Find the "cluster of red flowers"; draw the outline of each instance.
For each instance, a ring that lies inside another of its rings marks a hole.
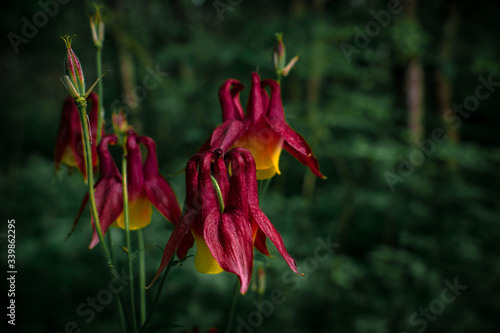
[[[258,179],[268,179],[279,173],[279,158],[283,148],[319,177],[325,178],[319,170],[318,162],[304,138],[290,128],[285,119],[279,83],[269,79],[262,81],[257,73],[253,73],[251,90],[245,114],[238,97],[244,86],[238,81],[230,78],[220,87],[219,96],[222,109],[223,121],[213,132],[211,136],[186,165],[186,198],[182,213],[174,192],[164,177],[159,173],[155,142],[149,137],[139,136],[132,130],[127,128],[122,118],[117,117],[116,134],[103,135],[98,145],[92,144],[93,167],[96,168],[98,159],[100,177],[94,188],[98,216],[104,233],[112,226],[124,228],[124,212],[123,180],[107,147],[118,143],[117,134],[124,138],[123,146],[127,160],[127,189],[131,230],[142,228],[150,224],[153,205],[167,220],[176,225],[166,245],[161,263],[155,279],[161,274],[175,253],[183,259],[196,240],[197,250],[194,263],[199,272],[213,274],[225,271],[237,274],[241,284],[240,293],[245,294],[249,286],[253,265],[253,247],[265,255],[270,256],[266,243],[268,237],[294,272],[300,274],[292,257],[288,254],[281,236],[259,207]],[[82,146],[82,129],[73,95],[65,102],[55,153],[56,166],[62,163],[77,167],[86,177],[85,162]],[[97,141],[97,94],[87,94],[92,104],[89,120],[93,141]],[[76,72],[66,79],[67,86],[75,86],[81,101],[85,87]],[[147,157],[143,163],[140,147],[141,143],[147,149]],[[95,228],[90,247],[94,247],[99,241]],[[79,63],[74,53],[69,52],[72,63]],[[79,216],[88,200],[87,195],[82,204]]]

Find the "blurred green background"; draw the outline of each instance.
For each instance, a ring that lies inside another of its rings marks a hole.
[[[498,106],[500,102],[500,46],[498,39],[500,4],[495,2],[447,1],[314,0],[270,1],[231,0],[137,1],[105,1],[106,38],[103,53],[103,69],[112,71],[104,79],[104,102],[109,125],[111,108],[122,105],[138,132],[156,139],[161,170],[168,178],[181,201],[184,197],[184,174],[177,174],[221,120],[217,89],[228,78],[236,78],[246,85],[241,102],[246,105],[252,70],[267,78],[275,78],[271,57],[276,32],[283,32],[289,59],[298,53],[301,59],[281,85],[288,124],[308,140],[328,180],[317,179],[287,153],[281,154],[281,175],[274,178],[261,206],[284,238],[287,248],[307,276],[300,279],[294,276],[271,244],[274,257],[255,261],[266,270],[266,292],[260,296],[252,290],[238,297],[233,332],[498,332],[500,258],[500,227]],[[88,85],[96,78],[95,55],[87,17],[92,11],[91,1],[8,1],[0,15],[3,34],[1,94],[3,105],[0,125],[4,140],[1,146],[2,268],[6,260],[6,221],[16,219],[17,310],[16,327],[7,327],[9,332],[65,332],[65,324],[73,320],[82,332],[118,332],[120,328],[115,299],[88,323],[75,309],[108,285],[109,279],[98,249],[88,250],[91,233],[87,209],[72,237],[64,243],[86,190],[80,175],[64,167],[56,177],[53,165],[53,153],[65,91],[61,81],[65,46],[58,36],[76,34],[73,47],[83,65]],[[210,326],[225,330],[236,278],[232,274],[202,275],[195,271],[191,257],[181,267],[173,267],[152,323],[171,323],[206,332]],[[145,229],[148,282],[153,277],[172,228],[156,211],[151,224]],[[150,68],[167,74],[157,88],[137,95]],[[257,313],[255,302],[269,305],[273,290],[283,293],[280,302]],[[123,231],[112,230],[114,243],[125,245]],[[316,250],[324,242],[336,243],[334,251]],[[118,246],[113,249],[121,266],[126,258]],[[24,26],[34,20],[39,23],[35,33]],[[468,287],[453,293],[450,283]],[[453,104],[464,104],[462,111],[452,112]],[[157,287],[147,292],[149,304]]]

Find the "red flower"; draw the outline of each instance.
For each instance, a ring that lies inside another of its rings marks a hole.
[[[241,283],[240,293],[245,294],[250,284],[253,262],[253,246],[265,255],[269,255],[266,244],[266,236],[273,242],[292,270],[298,274],[295,262],[286,251],[282,238],[268,219],[258,206],[258,198],[255,162],[251,154],[247,149],[236,148],[226,153],[223,160],[221,150],[211,151],[196,155],[188,161],[186,168],[186,200],[183,214],[166,245],[160,266],[155,279],[160,275],[167,265],[176,249],[185,246],[186,236],[191,232],[197,244],[197,253],[195,259],[195,268],[202,273],[214,274],[226,271],[236,274]],[[231,165],[231,176],[227,175],[226,164]],[[220,191],[214,189],[212,177],[215,179]]]
[[[201,147],[200,152],[221,148],[225,151],[233,147],[240,147],[248,149],[255,159],[257,172],[257,179],[265,179],[273,177],[276,173],[280,174],[279,167],[279,158],[283,148],[303,164],[307,166],[318,177],[325,178],[319,170],[319,165],[317,160],[314,156],[311,149],[303,137],[290,128],[285,119],[279,83],[273,80],[268,79],[261,82],[258,74],[252,72],[252,85],[248,102],[246,116],[240,103],[239,94],[244,87],[239,81],[232,79],[227,80],[220,88],[219,96],[223,114],[223,123],[214,130],[210,139]],[[265,89],[269,85],[271,93],[270,99]]]
[[[151,205],[155,206],[162,215],[175,225],[179,219],[181,211],[174,192],[163,176],[159,173],[155,142],[150,137],[138,137],[135,132],[129,131],[126,144],[127,154],[127,188],[129,200],[129,213],[130,229],[134,230],[147,226],[151,220],[152,209]],[[108,144],[114,144],[118,141],[116,135],[106,135],[101,140],[98,151],[101,162],[100,169],[100,178],[95,187],[96,204],[103,235],[111,225],[124,229],[123,210],[123,189],[122,178],[108,150]],[[143,166],[139,143],[143,143],[147,147],[148,155]],[[99,241],[95,228],[90,248],[94,247]],[[75,224],[83,210],[88,200],[88,193],[83,202]]]
[[[61,118],[58,136],[57,137],[54,155],[56,172],[59,168],[61,163],[65,164],[70,167],[77,167],[86,181],[87,175],[85,163],[82,128],[78,111],[76,106],[72,97],[68,97],[65,101]],[[89,127],[91,130],[93,143],[91,147],[93,164],[94,170],[97,166],[98,162],[96,149],[97,145],[96,141],[98,121],[98,95],[92,92],[87,98],[87,102],[91,102],[91,110],[89,116]]]

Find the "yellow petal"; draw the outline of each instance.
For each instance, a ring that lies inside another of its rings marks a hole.
[[[269,129],[265,128],[259,131],[248,131],[237,140],[233,146],[233,147],[241,147],[250,151],[256,162],[257,176],[259,180],[273,177],[276,173],[280,174],[279,165],[279,160],[283,144],[283,139]]]
[[[197,248],[197,252],[194,260],[194,264],[197,271],[201,273],[208,274],[217,274],[223,272],[223,269],[219,265],[213,256],[208,247],[206,243],[202,237],[199,237],[193,233],[196,242]]]
[[[136,230],[145,227],[150,223],[151,219],[152,211],[152,207],[150,201],[145,197],[141,197],[134,201],[129,203],[129,224],[130,230]],[[125,228],[124,216],[123,211],[116,221],[116,226],[121,228]]]

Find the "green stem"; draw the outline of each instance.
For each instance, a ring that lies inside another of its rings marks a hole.
[[[100,142],[105,113],[104,115],[103,98],[103,85],[101,81],[100,79],[97,85],[98,101],[98,123],[97,142]],[[96,55],[96,59],[97,77],[100,77],[102,74],[102,55],[101,51],[102,47],[97,47]]]
[[[144,287],[146,284],[146,267],[145,260],[144,239],[142,229],[138,229],[137,236],[138,234],[139,258],[139,273],[140,271],[139,279],[140,279],[139,283],[140,289],[139,287],[140,301],[140,323],[142,327],[146,319],[146,290]]]
[[[159,287],[155,296],[155,298],[147,316],[146,320],[141,327],[140,332],[143,332],[147,327],[153,315],[157,305],[159,299],[165,284],[165,282],[170,270],[173,265],[174,260],[174,256],[173,255],[165,270],[161,279]]]
[[[86,100],[75,101],[77,104],[80,116],[82,126],[85,152],[85,159],[86,165],[88,186],[90,203],[95,226],[100,243],[107,265],[111,270],[116,272],[111,256],[110,252],[104,238],[97,210],[97,209],[94,191],[93,165],[89,134],[89,129],[87,120],[86,105]]]
[[[225,207],[222,193],[218,183],[217,184],[217,180],[211,175],[211,178],[212,184],[217,194],[218,200],[220,205],[220,209],[222,213],[223,212]]]
[[[122,330],[122,332],[126,332],[126,326],[127,328],[125,316],[123,305],[120,298],[118,298],[118,300],[117,305],[120,318],[120,322]],[[111,231],[110,229],[107,233],[107,238],[110,245],[110,252],[113,262],[117,261],[115,260],[115,254],[113,250],[113,244],[111,235]]]
[[[127,164],[126,153],[124,153],[122,160],[123,195],[124,211],[124,223],[126,239],[126,249],[129,273],[128,273],[131,278],[130,285],[130,294],[131,312],[133,328],[133,332],[137,332],[137,323],[135,306],[135,302],[133,274],[133,267],[131,255],[132,251],[130,233],[129,209],[129,205],[127,185]]]
[[[231,331],[231,328],[234,317],[237,302],[237,298],[239,293],[239,282],[240,281],[236,280],[235,289],[233,298],[229,314],[226,330],[225,332],[228,333]]]
[[[79,112],[83,135],[87,176],[88,189],[92,215],[94,219],[94,224],[99,240],[101,251],[106,262],[106,266],[111,277],[120,283],[121,279],[112,259],[110,250],[109,250],[104,238],[97,210],[94,189],[93,166],[89,132],[89,128],[87,120],[86,106],[87,104],[85,98],[81,97],[79,98],[75,98],[75,103],[77,106]],[[122,305],[124,303],[123,296],[120,292],[118,296]]]
[[[269,187],[270,183],[272,179],[273,178],[267,178],[269,179],[261,180],[259,182],[259,199],[262,199],[265,194],[267,191]]]

